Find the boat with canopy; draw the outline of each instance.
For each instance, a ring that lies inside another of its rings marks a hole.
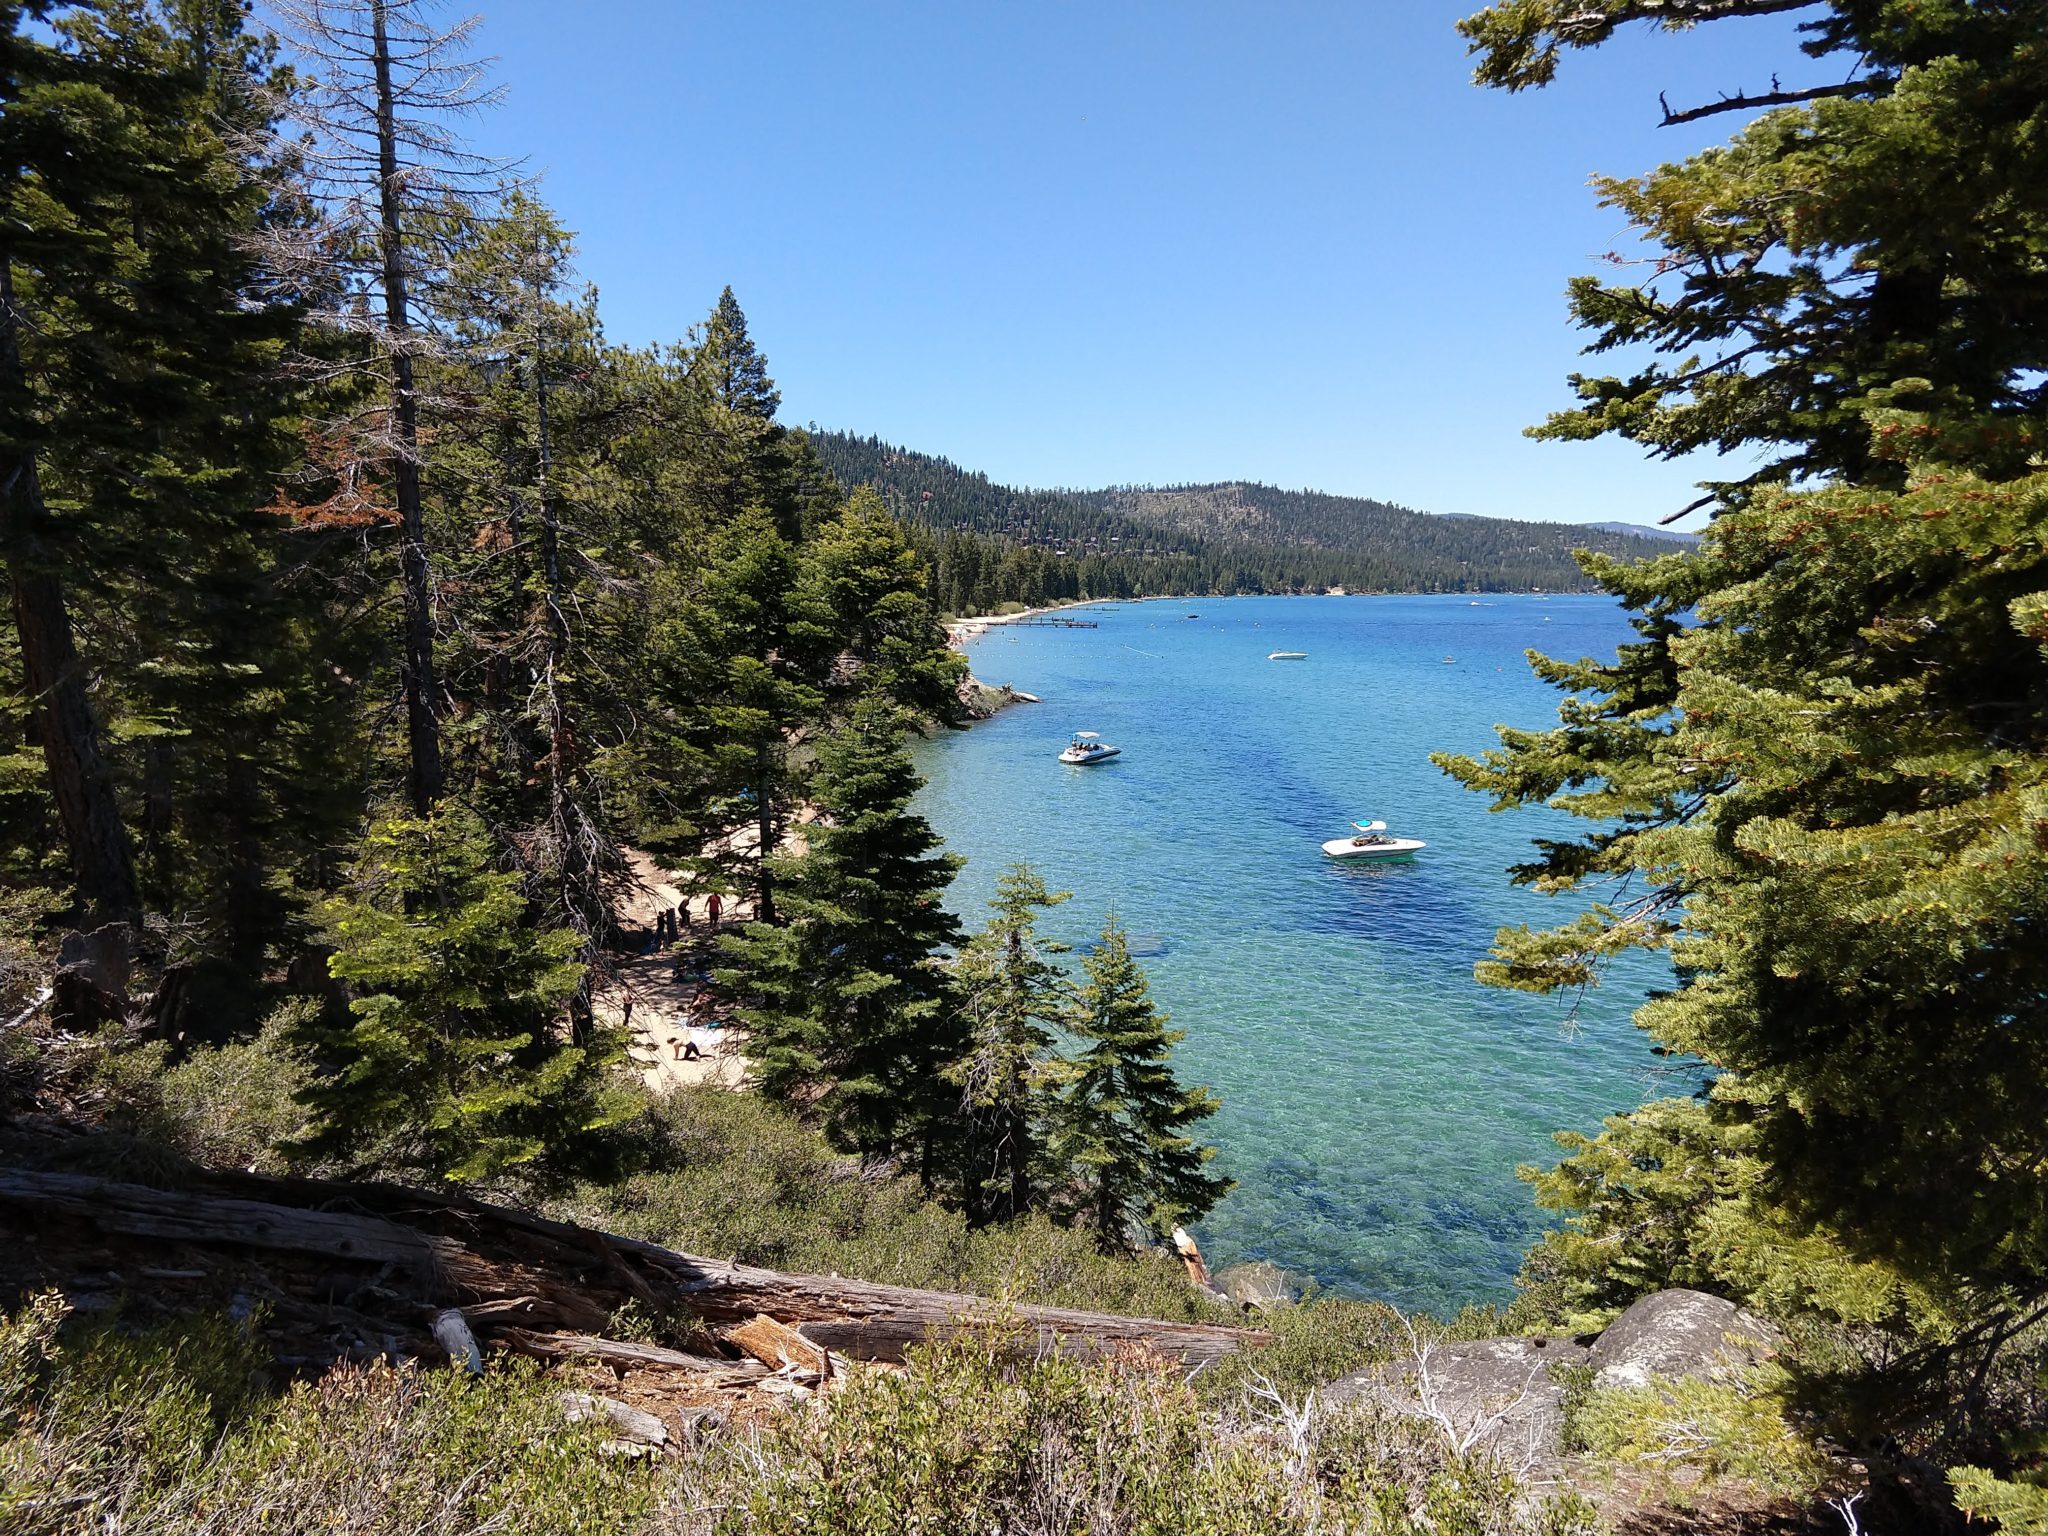
[[[1101,741],[1096,732],[1080,731],[1075,733],[1070,743],[1059,755],[1059,762],[1070,765],[1088,765],[1103,762],[1120,755],[1120,748]]]

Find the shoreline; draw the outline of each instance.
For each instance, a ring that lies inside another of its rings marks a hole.
[[[1016,704],[1037,704],[1043,702],[1039,696],[1016,689],[1009,683],[995,685],[982,680],[973,672],[970,658],[970,668],[961,681],[957,695],[967,712],[969,725],[989,719]],[[969,643],[984,636],[989,629],[1072,608],[1089,606],[1118,599],[1086,599],[1032,608],[1005,615],[980,615],[953,619],[944,624],[948,646],[966,657]]]
[[[1397,592],[1337,590],[1299,593],[1173,594],[1077,599],[1025,609],[1010,614],[974,615],[944,621],[948,646],[970,660],[970,669],[961,682],[958,695],[967,712],[969,725],[979,723],[1019,703],[1037,704],[1044,702],[1039,696],[1015,689],[1013,684],[990,684],[973,673],[968,648],[971,643],[985,637],[991,629],[1080,608],[1162,602],[1180,603],[1234,600],[1241,597],[1312,598],[1405,598],[1428,597],[1465,600],[1473,604],[1488,598],[1517,597],[1599,596],[1603,594],[1534,589],[1526,591]]]

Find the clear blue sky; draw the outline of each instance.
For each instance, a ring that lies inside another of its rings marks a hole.
[[[1737,87],[1806,81],[1786,24],[1742,21],[1675,36],[1644,30],[1568,61],[1557,86],[1515,97],[1474,87],[1454,21],[1479,0],[1108,0],[875,0],[584,0],[469,0],[485,8],[479,46],[496,57],[506,102],[473,126],[480,147],[522,154],[571,229],[614,340],[678,339],[731,283],[783,391],[785,419],[880,434],[1019,485],[1250,479],[1380,497],[1431,511],[1585,520],[1652,520],[1686,503],[1709,464],[1650,464],[1629,444],[1532,444],[1519,430],[1564,402],[1580,339],[1563,310],[1564,284],[1625,240],[1620,218],[1595,206],[1589,173],[1638,171],[1727,135],[1734,119],[1658,130],[1657,91],[1688,104]]]

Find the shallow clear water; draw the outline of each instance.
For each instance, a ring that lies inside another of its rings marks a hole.
[[[1164,941],[1145,961],[1157,999],[1188,1034],[1175,1053],[1182,1080],[1211,1084],[1224,1106],[1207,1127],[1237,1188],[1197,1232],[1212,1266],[1261,1257],[1340,1291],[1435,1308],[1506,1297],[1521,1254],[1544,1221],[1513,1174],[1517,1163],[1551,1161],[1554,1129],[1586,1129],[1660,1091],[1650,1050],[1627,1017],[1661,967],[1639,962],[1578,1003],[1494,992],[1470,978],[1500,924],[1562,922],[1570,911],[1505,883],[1504,867],[1528,856],[1530,837],[1573,825],[1555,812],[1495,814],[1426,761],[1431,749],[1484,750],[1498,721],[1536,728],[1554,721],[1558,695],[1528,674],[1523,649],[1607,656],[1629,634],[1619,609],[1605,597],[1186,598],[1066,611],[1099,629],[995,628],[969,647],[977,675],[1044,698],[920,747],[924,812],[967,863],[951,903],[974,927],[1003,867],[1023,859],[1075,898],[1049,915],[1049,932],[1083,944],[1113,906],[1129,930]],[[1410,864],[1358,869],[1328,861],[1318,847],[1354,818],[1378,817],[1431,845]],[[1111,764],[1072,769],[1053,760],[1074,729],[1094,729],[1124,750]],[[1273,649],[1306,650],[1306,662],[1267,662]]]

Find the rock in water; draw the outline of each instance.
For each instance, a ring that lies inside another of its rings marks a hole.
[[[1675,1289],[1653,1293],[1636,1301],[1602,1333],[1591,1349],[1590,1360],[1596,1370],[1595,1384],[1604,1387],[1645,1387],[1656,1377],[1719,1377],[1764,1360],[1780,1341],[1772,1326],[1724,1299],[1693,1290]]]

